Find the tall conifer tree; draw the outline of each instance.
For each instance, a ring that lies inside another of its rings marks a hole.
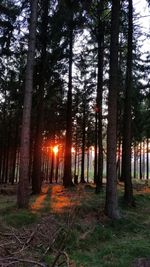
[[[108,111],[108,119],[107,142],[107,176],[106,195],[105,212],[109,217],[113,219],[117,219],[120,217],[118,209],[117,192],[117,177],[116,164],[117,136],[116,138],[117,132],[117,99],[118,77],[118,46],[119,26],[119,22],[120,0],[113,0],[112,3],[111,26],[111,31],[110,54],[110,60],[109,83],[109,88]]]
[[[24,98],[23,111],[22,126],[21,137],[20,158],[20,173],[17,199],[19,208],[26,208],[28,207],[29,197],[29,172],[30,150],[30,126],[31,110],[32,102],[33,80],[33,74],[34,60],[35,52],[36,34],[37,16],[38,4],[38,0],[33,0],[31,4],[31,15],[30,19],[29,38],[28,48],[27,61],[26,71],[25,82],[25,87]]]

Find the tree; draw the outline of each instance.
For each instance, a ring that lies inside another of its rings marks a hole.
[[[75,4],[72,0],[66,1],[67,7],[67,8],[68,13],[67,14],[68,18],[66,22],[67,22],[68,35],[69,53],[69,60],[68,81],[68,89],[67,98],[66,119],[66,135],[65,146],[64,165],[64,169],[63,182],[64,186],[69,186],[73,185],[72,178],[72,157],[71,153],[72,145],[72,73],[73,55],[73,51],[74,35],[76,27],[79,26],[80,22],[80,18],[79,1],[75,1],[77,2]]]
[[[124,109],[123,134],[122,157],[122,174],[125,185],[125,189],[124,198],[128,205],[132,205],[134,204],[133,197],[133,192],[131,174],[131,142],[132,138],[131,133],[131,109],[132,103],[131,105],[132,97],[132,53],[133,47],[132,42],[133,36],[132,38],[133,32],[133,20],[132,22],[133,17],[133,13],[132,0],[129,0],[128,21],[128,42],[127,47],[128,51],[127,52],[127,66],[126,71],[125,92],[125,105]]]
[[[103,71],[104,51],[104,20],[103,16],[104,6],[104,2],[105,1],[101,0],[98,7],[98,30],[97,34],[98,48],[98,68],[97,87],[97,88],[96,108],[97,108],[96,114],[98,122],[98,161],[97,159],[98,166],[96,176],[96,193],[99,193],[101,188],[102,188],[103,168],[103,143],[102,132],[102,103],[103,83]]]
[[[116,158],[117,142],[116,137],[117,133],[117,99],[118,77],[118,45],[119,25],[119,21],[120,1],[118,0],[113,0],[112,3],[111,26],[111,31],[110,54],[110,59],[109,82],[109,87],[108,110],[108,118],[107,141],[107,176],[106,193],[105,212],[110,218],[114,219],[118,219],[120,216],[118,208],[117,193],[117,181],[116,162]]]
[[[25,83],[24,101],[23,110],[22,124],[21,137],[20,158],[20,172],[19,179],[18,192],[17,199],[18,207],[21,208],[26,208],[28,207],[29,197],[29,171],[30,149],[30,127],[31,109],[32,101],[33,79],[33,74],[34,60],[35,50],[36,36],[37,14],[38,4],[38,0],[33,0],[31,6],[31,16],[30,20],[29,39],[28,47],[27,62],[26,70]]]
[[[43,128],[44,108],[44,91],[46,76],[46,67],[47,69],[46,59],[47,51],[46,53],[47,43],[47,34],[48,22],[48,18],[49,0],[46,0],[42,1],[42,7],[41,5],[42,12],[41,21],[42,19],[40,32],[41,46],[41,53],[39,75],[40,76],[39,83],[38,96],[37,103],[38,101],[37,108],[37,121],[35,138],[34,145],[34,155],[33,164],[32,183],[32,191],[35,195],[36,193],[40,193],[42,181],[41,180],[41,166],[42,146],[42,136]]]
[[[71,168],[72,162],[71,152],[72,144],[72,70],[73,52],[73,14],[72,5],[69,6],[71,6],[70,13],[70,17],[69,36],[69,68],[68,87],[67,104],[66,117],[66,137],[65,148],[64,167],[64,173],[63,182],[64,186],[71,186],[72,184],[72,172]]]

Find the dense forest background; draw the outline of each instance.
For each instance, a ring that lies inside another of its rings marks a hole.
[[[0,4],[0,108],[0,184],[18,184],[18,207],[28,207],[30,187],[32,186],[32,194],[40,194],[42,182],[53,183],[62,183],[66,187],[74,186],[72,184],[91,182],[96,183],[95,191],[99,194],[106,183],[106,190],[105,213],[112,218],[119,218],[117,195],[117,182],[122,181],[124,185],[124,198],[126,203],[131,206],[135,206],[132,183],[133,179],[150,180],[150,87],[149,80],[150,66],[150,56],[149,51],[142,53],[141,45],[139,41],[142,34],[140,26],[140,14],[136,14],[131,0],[125,1],[114,0],[110,1],[98,0],[83,1],[63,0],[34,0],[30,1],[2,0]],[[145,39],[150,37],[145,33]]]

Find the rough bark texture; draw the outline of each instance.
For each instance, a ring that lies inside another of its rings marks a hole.
[[[133,45],[132,47],[133,23],[132,21],[133,17],[133,13],[132,0],[129,0],[128,17],[128,45],[127,60],[126,81],[125,103],[124,111],[124,115],[123,140],[122,161],[122,174],[123,180],[125,184],[125,189],[124,198],[128,205],[132,205],[134,201],[133,200],[133,191],[132,187],[131,170],[131,111],[132,91],[132,51]]]
[[[117,136],[116,138],[117,132],[117,99],[118,77],[118,44],[119,26],[119,22],[120,0],[113,0],[112,3],[111,27],[111,32],[110,55],[110,74],[109,88],[108,111],[108,119],[107,142],[107,177],[106,192],[106,196],[105,211],[106,215],[113,219],[118,219],[120,216],[118,209],[117,192],[117,179],[116,164]]]
[[[67,103],[67,107],[66,130],[66,136],[65,151],[64,166],[64,170],[63,185],[67,187],[67,186],[71,186],[73,184],[72,181],[72,169],[71,171],[72,159],[71,151],[72,145],[72,67],[73,49],[73,33],[72,20],[70,23],[69,36],[69,77],[68,90]],[[72,19],[73,21],[73,13],[72,15]]]
[[[103,167],[103,153],[102,134],[102,103],[103,83],[103,68],[104,48],[104,22],[102,18],[102,14],[104,9],[104,0],[100,0],[100,5],[98,9],[99,16],[98,31],[98,72],[97,91],[97,98],[98,118],[98,164],[96,182],[96,193],[99,193],[102,187]]]
[[[39,194],[41,190],[42,179],[41,174],[41,165],[42,145],[42,134],[43,126],[44,106],[44,89],[45,83],[46,63],[46,58],[47,52],[46,54],[47,42],[47,36],[48,16],[49,0],[43,0],[42,3],[42,12],[43,10],[42,17],[42,22],[41,43],[41,61],[40,72],[39,77],[40,75],[40,80],[38,92],[38,97],[37,114],[36,137],[35,135],[34,154],[33,164],[32,183],[32,193],[37,194]]]
[[[31,16],[29,34],[29,42],[27,59],[27,63],[25,81],[25,91],[24,98],[23,113],[22,124],[21,137],[20,158],[20,171],[17,200],[18,206],[20,208],[26,208],[28,207],[29,197],[29,171],[30,149],[30,125],[31,111],[32,99],[33,77],[33,70],[34,60],[35,50],[36,34],[37,14],[38,0],[34,0],[32,1],[31,10]]]

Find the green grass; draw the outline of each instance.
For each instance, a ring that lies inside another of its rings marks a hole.
[[[16,197],[14,196],[1,196],[0,199],[0,221],[1,221],[3,225],[19,228],[24,226],[32,224],[38,221],[39,217],[37,214],[33,214],[30,210],[18,209],[17,208],[16,201]]]
[[[76,263],[76,267],[121,267],[132,266],[132,262],[137,258],[145,257],[146,258],[150,257],[150,194],[144,194],[143,192],[135,196],[136,204],[136,208],[129,208],[124,206],[122,202],[122,194],[123,196],[122,188],[119,194],[119,201],[122,218],[117,221],[112,221],[106,217],[103,213],[105,190],[100,194],[96,195],[93,188],[89,186],[85,186],[84,196],[82,197],[80,206],[76,208],[72,225],[68,227],[67,218],[68,214],[53,214],[58,222],[62,227],[67,236],[65,249],[71,260]],[[0,220],[3,220],[6,224],[17,228],[25,225],[34,224],[40,220],[41,216],[45,216],[50,213],[50,193],[45,199],[44,205],[43,209],[39,210],[37,214],[32,214],[31,211],[19,210],[16,209],[15,201],[15,197],[0,197]],[[46,255],[45,255],[43,260],[50,266],[54,258],[54,256],[51,251]],[[63,237],[60,233],[60,235],[55,246],[58,249]]]
[[[98,213],[99,211],[103,209],[104,203],[104,193],[97,196],[88,189],[90,196],[86,202],[85,200],[79,208],[79,216],[77,219],[75,226],[73,230],[71,230],[72,242],[69,238],[69,244],[67,247],[69,256],[77,263],[77,266],[81,266],[81,264],[85,267],[94,267],[107,266],[122,267],[131,266],[135,258],[142,257],[150,257],[150,247],[149,243],[150,237],[150,195],[146,194],[136,195],[136,208],[126,208],[125,206],[121,205],[122,218],[117,221],[112,221],[106,218],[102,219],[100,214],[98,222],[95,222],[94,228],[91,221],[91,225],[82,224],[86,215],[94,211]],[[86,238],[80,241],[80,236],[85,232],[87,232]],[[91,231],[89,230],[91,227]]]
[[[20,212],[16,211],[12,212],[14,213],[9,213],[4,215],[3,219],[7,225],[9,225],[17,228],[20,227],[26,226],[34,223],[37,221],[38,217],[36,214],[32,214],[31,212],[23,210],[18,211]]]

